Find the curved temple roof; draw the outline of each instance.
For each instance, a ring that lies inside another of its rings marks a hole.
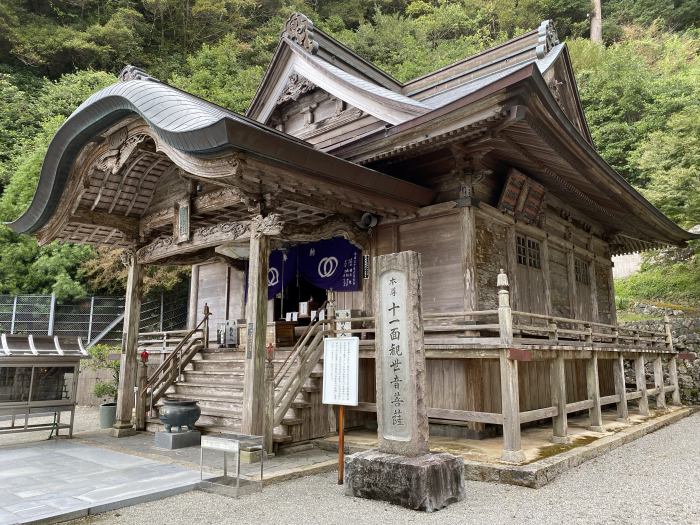
[[[303,171],[346,182],[361,190],[385,195],[417,207],[431,204],[434,195],[431,190],[375,171],[316,150],[302,141],[177,89],[153,80],[140,72],[136,78],[114,84],[94,94],[78,107],[57,132],[50,144],[44,160],[37,189],[29,209],[9,226],[18,233],[34,233],[46,223],[55,209],[65,187],[71,166],[81,148],[99,133],[129,115],[139,115],[163,142],[182,152],[198,155],[205,155],[232,147],[260,157],[298,166]]]

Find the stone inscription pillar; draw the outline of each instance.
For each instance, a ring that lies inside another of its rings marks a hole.
[[[420,255],[414,252],[403,252],[376,257],[373,267],[375,288],[374,304],[376,337],[375,347],[378,435],[378,449],[363,451],[345,458],[345,495],[381,500],[416,510],[434,511],[464,498],[463,460],[448,453],[429,454],[428,443],[429,426],[425,401],[425,361],[421,305],[421,278]]]
[[[374,282],[377,288],[374,304],[376,316],[376,386],[379,451],[414,456],[426,453],[428,449],[428,419],[425,404],[425,361],[421,305],[421,272],[419,255],[414,252],[402,252],[376,258]]]

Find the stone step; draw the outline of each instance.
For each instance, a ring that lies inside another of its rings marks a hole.
[[[173,399],[196,399],[203,412],[209,409],[220,410],[225,410],[234,413],[240,414],[242,402],[242,397],[234,398],[230,396],[201,395],[196,397],[189,395],[184,395],[180,393],[168,393],[166,398]]]
[[[239,433],[241,428],[240,424],[230,425],[200,424],[199,423],[194,426],[203,434],[222,434]],[[151,432],[155,432],[164,430],[164,425],[158,419],[152,418],[147,421],[147,430]],[[278,444],[292,442],[292,436],[279,433],[273,433],[273,442]]]

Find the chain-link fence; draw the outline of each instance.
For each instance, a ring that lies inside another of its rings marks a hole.
[[[100,343],[117,344],[121,343],[122,322],[124,311],[124,297],[92,297],[77,301],[60,303],[53,296],[33,295],[0,295],[0,333],[70,336],[80,336],[86,345],[98,339]],[[140,331],[164,331],[180,329],[186,327],[188,302],[187,289],[149,296],[141,302]]]

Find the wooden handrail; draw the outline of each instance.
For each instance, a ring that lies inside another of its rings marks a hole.
[[[303,334],[297,342],[280,367],[275,373],[274,379],[275,383],[275,387],[277,387],[286,373],[287,373],[291,365],[303,346],[311,333],[322,322],[327,321],[318,319],[315,323],[310,323],[307,327]],[[323,311],[328,303],[327,299],[317,310],[317,312]],[[319,318],[321,316],[317,314]]]
[[[149,389],[153,390],[161,377],[166,370],[170,369],[172,364],[181,356],[181,350],[189,342],[188,350],[197,339],[190,340],[195,333],[202,332],[203,338],[207,332],[206,325],[211,313],[206,305],[204,316],[197,326],[187,332],[180,342],[158,367],[155,372],[148,377],[144,389],[139,393],[144,398]]]

